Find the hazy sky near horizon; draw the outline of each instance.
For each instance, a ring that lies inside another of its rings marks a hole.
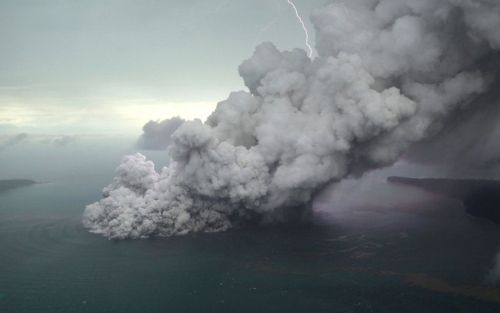
[[[166,0],[162,1],[152,0],[137,1],[129,0],[0,0],[0,126],[0,133],[76,134],[139,133],[142,125],[150,119],[161,119],[179,115],[185,118],[205,118],[213,109],[216,103],[226,97],[230,91],[245,89],[236,69],[241,61],[249,57],[257,44],[263,41],[272,41],[281,49],[304,48],[304,35],[292,9],[285,0]],[[314,32],[308,18],[312,10],[324,4],[328,0],[295,0],[296,4],[306,20],[314,41]]]

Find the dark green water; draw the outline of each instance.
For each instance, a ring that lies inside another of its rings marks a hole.
[[[371,213],[363,223],[352,225],[342,220],[256,229],[241,229],[219,234],[201,234],[177,238],[114,242],[88,233],[81,227],[80,216],[84,205],[97,199],[105,178],[94,179],[70,179],[13,190],[0,194],[0,313],[103,312],[426,312],[500,312],[500,304],[471,294],[465,286],[482,286],[500,242],[500,228],[496,225],[467,217],[460,210],[435,208],[425,213],[397,209],[385,218],[388,212]],[[412,283],[411,273],[423,273],[458,289],[435,291],[432,285]]]

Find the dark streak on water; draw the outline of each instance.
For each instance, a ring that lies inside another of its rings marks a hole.
[[[31,185],[36,183],[36,182],[32,180],[22,179],[10,179],[8,180],[0,180],[0,192],[4,192],[9,190],[18,188]]]
[[[366,225],[347,225],[334,219],[327,223],[235,230],[219,234],[200,234],[177,238],[114,242],[88,233],[80,226],[80,215],[84,205],[99,197],[99,192],[88,187],[90,183],[66,182],[31,186],[0,195],[0,313],[109,312],[403,312],[500,312],[500,304],[493,299],[481,297],[481,293],[469,294],[466,286],[481,286],[500,241],[500,230],[497,225],[467,217],[461,210],[433,208],[425,213],[402,210],[385,219],[388,212],[379,212],[381,217]]]

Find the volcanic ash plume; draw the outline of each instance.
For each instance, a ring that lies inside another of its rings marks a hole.
[[[181,125],[186,121],[178,117],[173,118],[160,121],[150,121],[143,126],[143,133],[137,142],[137,146],[142,149],[151,150],[163,150],[167,148],[171,143],[171,136],[177,129]]]
[[[274,222],[300,215],[300,208],[311,200],[313,194],[330,182],[340,180],[352,173],[358,174],[371,168],[391,164],[413,143],[435,134],[455,111],[475,105],[473,100],[488,90],[493,82],[500,45],[500,6],[496,1],[446,0],[367,0],[334,3],[315,12],[312,17],[316,30],[318,58],[311,61],[303,50],[280,51],[271,43],[260,44],[250,59],[244,61],[238,70],[250,92],[236,92],[220,103],[205,123],[198,121],[185,122],[172,134],[169,150],[170,164],[157,173],[152,163],[139,154],[125,157],[112,184],[105,189],[103,199],[86,207],[83,224],[93,232],[112,238],[136,238],[152,236],[169,236],[201,231],[206,232],[222,231],[246,221]]]

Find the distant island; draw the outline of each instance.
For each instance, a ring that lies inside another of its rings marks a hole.
[[[13,189],[31,185],[37,183],[36,181],[25,179],[10,179],[8,180],[0,180],[0,192],[2,192]]]
[[[500,181],[494,180],[468,179],[447,179],[427,178],[421,179],[401,177],[389,177],[388,181],[392,183],[408,185],[417,187],[427,191],[444,195],[457,199],[463,202],[467,213],[474,216],[488,219],[500,224]]]

